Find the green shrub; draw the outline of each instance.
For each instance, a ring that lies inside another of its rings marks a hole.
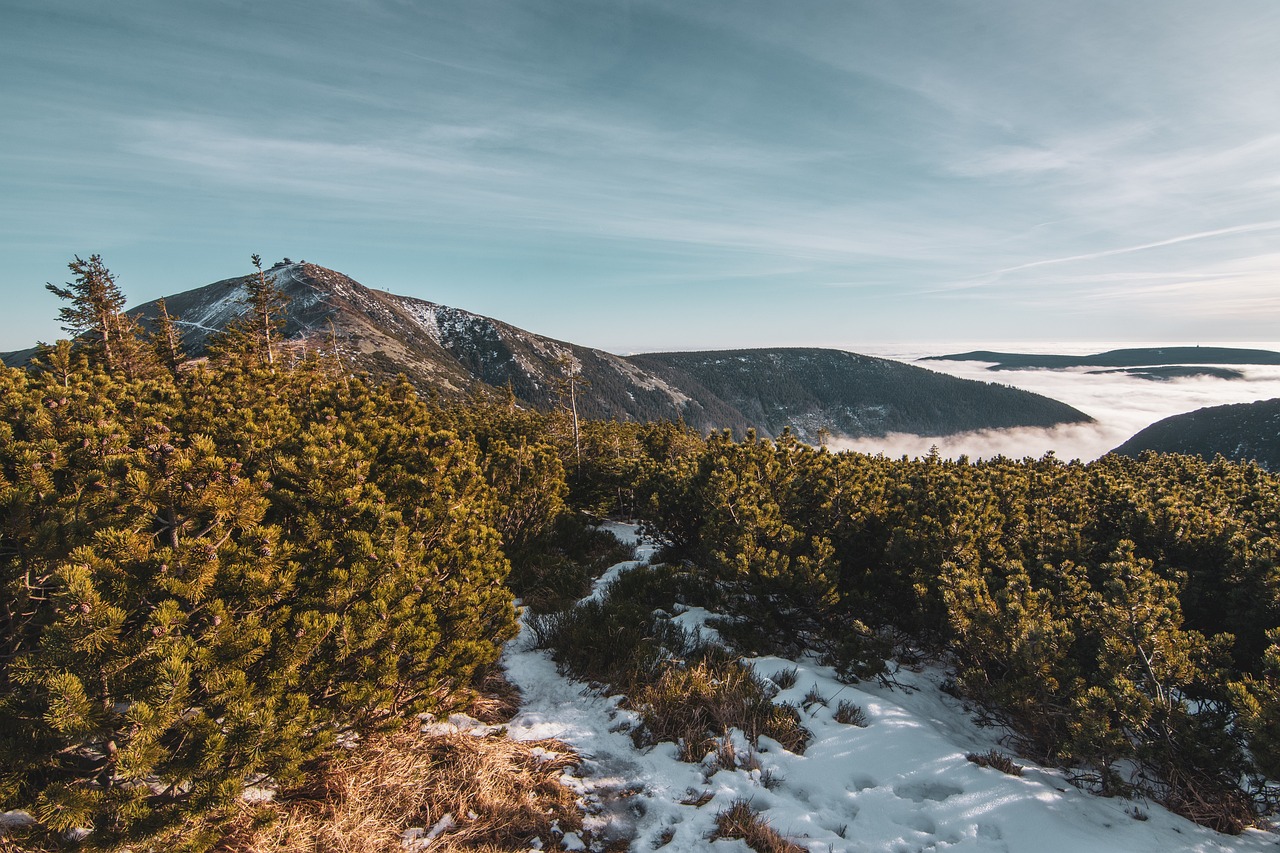
[[[644,722],[636,734],[639,743],[648,744],[670,741],[680,745],[682,760],[695,762],[714,752],[730,729],[739,728],[753,745],[761,735],[771,737],[793,752],[802,754],[811,734],[801,725],[798,712],[791,706],[774,704],[763,682],[752,669],[727,656],[708,655],[694,664],[668,667],[655,682],[642,685],[629,696],[631,705],[641,712]]]
[[[609,531],[593,526],[581,514],[565,512],[559,517],[551,529],[530,541],[507,549],[512,565],[509,585],[525,606],[536,612],[546,612],[564,608],[586,595],[590,590],[593,580],[613,565],[633,558],[633,549],[623,544]]]

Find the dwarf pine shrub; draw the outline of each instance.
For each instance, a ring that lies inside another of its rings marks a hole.
[[[633,734],[638,743],[648,745],[670,740],[681,745],[682,759],[695,762],[716,751],[730,729],[739,728],[753,745],[764,734],[796,752],[802,752],[810,737],[794,706],[774,704],[775,686],[741,663],[733,654],[686,631],[661,614],[688,581],[674,568],[643,566],[621,574],[603,595],[559,612],[535,617],[532,623],[541,646],[549,648],[560,666],[576,677],[609,684],[611,689],[627,694],[629,705],[641,713],[642,723]]]
[[[503,585],[508,569],[494,525],[500,508],[471,443],[435,426],[426,409],[405,386],[373,388],[357,380],[329,377],[318,364],[290,371],[247,364],[136,381],[83,360],[71,365],[63,358],[63,369],[0,370],[0,588],[5,603],[0,638],[0,803],[32,813],[38,834],[89,828],[91,846],[145,837],[196,814],[217,816],[236,802],[246,784],[290,784],[344,732],[381,728],[414,711],[440,708],[496,655],[515,627],[511,595]]]
[[[1198,822],[1232,833],[1276,809],[1275,768],[1280,767],[1280,661],[1275,566],[1280,563],[1280,477],[1257,466],[1169,454],[1147,454],[1136,460],[1111,454],[1086,464],[1056,458],[983,460],[899,459],[805,447],[786,435],[772,442],[721,433],[654,476],[663,505],[645,507],[647,529],[715,583],[723,597],[721,635],[755,653],[817,652],[845,681],[884,676],[883,663],[897,643],[954,660],[956,692],[1016,730],[1020,752],[1069,768],[1105,792],[1123,791],[1126,784]],[[1119,767],[1132,772],[1132,782],[1121,784]]]

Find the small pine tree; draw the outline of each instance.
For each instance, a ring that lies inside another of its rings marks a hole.
[[[185,360],[185,353],[182,346],[180,333],[176,325],[180,318],[169,314],[165,300],[160,298],[156,303],[158,313],[153,323],[152,341],[157,356],[162,364],[172,373],[176,374],[180,366]]]
[[[115,350],[118,371],[131,381],[156,377],[162,370],[161,360],[139,324],[134,318],[126,314],[121,314],[116,316],[117,336]]]
[[[253,332],[252,336],[256,343],[260,355],[268,366],[274,367],[275,361],[274,345],[281,323],[279,316],[285,302],[284,294],[276,287],[274,277],[268,277],[262,267],[261,256],[255,253],[250,257],[257,273],[246,283],[247,295]]]
[[[1273,779],[1280,778],[1280,628],[1267,631],[1267,638],[1273,642],[1264,652],[1262,671],[1258,677],[1249,677],[1229,685],[1240,725],[1246,733],[1253,762],[1258,774]]]
[[[242,363],[246,366],[264,365],[274,371],[276,366],[276,352],[283,323],[282,315],[288,299],[276,285],[274,277],[263,271],[260,255],[253,254],[251,258],[256,272],[245,280],[247,312],[231,323],[221,332],[210,339],[207,349],[211,356],[219,360]]]
[[[154,376],[159,366],[152,350],[143,342],[141,330],[136,320],[123,312],[125,297],[99,255],[93,255],[87,262],[77,256],[68,266],[76,275],[76,279],[65,287],[47,284],[46,289],[70,303],[60,310],[59,317],[70,334],[88,344],[91,352],[100,355],[103,364],[109,372],[118,372],[131,381]]]
[[[75,338],[89,336],[100,353],[108,370],[114,370],[118,365],[118,339],[120,335],[120,315],[127,301],[99,254],[94,254],[86,261],[77,256],[67,265],[76,278],[63,288],[47,282],[46,289],[69,303],[60,309],[59,318],[65,331]]]

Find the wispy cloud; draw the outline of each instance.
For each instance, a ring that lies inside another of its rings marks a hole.
[[[269,135],[195,117],[149,119],[125,123],[130,152],[215,189],[237,192],[254,189],[270,198],[303,195],[351,204],[347,216],[456,218],[461,212],[491,226],[548,228],[583,236],[685,244],[827,262],[863,257],[942,261],[950,245],[972,241],[979,229],[967,222],[954,224],[886,222],[860,206],[780,197],[773,188],[815,155],[695,136],[680,139],[640,125],[591,121],[575,115],[518,115],[496,125],[430,125],[374,141],[332,141]]]
[[[1280,220],[1247,224],[1182,235],[1152,242],[1082,254],[1034,261],[994,271],[993,275],[1000,275],[1040,267],[1078,262],[1122,255],[1170,246],[1193,241],[1204,240],[1231,235],[1280,229]]]
[[[602,343],[612,336],[633,342],[636,304],[683,339],[717,345],[834,339],[852,327],[867,336],[1045,333],[1112,327],[1123,312],[1171,333],[1197,322],[1280,323],[1269,243],[1280,228],[1280,57],[1271,43],[1280,15],[1272,0],[1240,0],[1227,9],[1184,0],[1083,0],[1076,4],[814,2],[800,15],[769,0],[542,3],[523,0],[316,0],[299,16],[296,3],[261,4],[234,16],[223,6],[128,0],[128,15],[65,0],[22,1],[11,15],[22,24],[0,32],[0,109],[16,118],[0,142],[0,190],[9,202],[0,249],[31,268],[50,266],[50,245],[135,262],[156,292],[169,285],[171,262],[148,259],[170,251],[218,259],[267,233],[318,261],[321,251],[369,264],[347,271],[386,287],[414,281],[439,257],[435,279],[464,282],[496,311],[524,307],[527,326],[572,315]],[[722,318],[745,289],[772,297],[760,317]]]
[[[957,175],[973,178],[987,178],[1013,175],[1031,177],[1053,173],[1069,173],[1077,180],[1097,172],[1120,153],[1132,147],[1150,134],[1150,126],[1140,123],[1123,123],[1115,127],[1075,129],[1067,133],[1053,132],[1033,141],[1017,144],[999,143],[988,145],[972,140],[965,140],[968,144],[949,154],[944,166]]]

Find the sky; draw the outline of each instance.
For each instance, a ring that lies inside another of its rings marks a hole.
[[[1280,310],[1280,5],[1271,0],[1075,0],[1045,4],[1014,0],[350,0],[173,3],[168,0],[0,0],[0,295],[0,351],[58,337],[57,300],[42,285],[67,281],[69,260],[100,253],[132,304],[250,271],[249,255],[319,262],[370,286],[475,311],[551,336],[618,352],[782,345],[861,347],[892,341],[1109,340],[1184,342],[1275,339]]]

